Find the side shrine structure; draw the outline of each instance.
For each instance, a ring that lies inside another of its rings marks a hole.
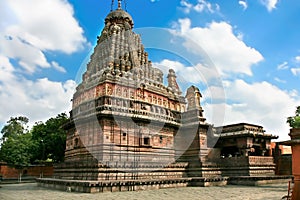
[[[67,136],[64,162],[56,166],[54,170],[54,177],[50,179],[38,179],[39,185],[53,188],[83,192],[127,191],[132,190],[154,189],[172,187],[218,185],[229,183],[230,176],[265,177],[274,175],[275,167],[273,159],[270,155],[270,140],[277,137],[265,133],[262,127],[249,124],[230,125],[222,128],[213,128],[204,117],[200,101],[202,96],[198,88],[194,86],[189,87],[184,94],[179,88],[174,70],[170,69],[167,77],[168,85],[163,84],[164,74],[160,69],[154,68],[142,43],[140,36],[133,32],[134,23],[132,17],[121,8],[121,1],[118,1],[118,8],[110,12],[105,19],[105,25],[98,39],[92,55],[85,71],[73,97],[73,103],[69,122],[64,125]]]

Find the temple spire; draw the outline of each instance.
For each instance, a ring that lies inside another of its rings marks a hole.
[[[122,6],[121,5],[121,1],[123,0],[118,0],[118,8],[119,10],[123,8],[121,8]]]
[[[121,10],[122,8],[122,0],[118,0],[118,6],[117,10]],[[111,11],[113,11],[114,4],[114,0],[112,0],[111,7]],[[126,2],[125,3],[126,5]]]

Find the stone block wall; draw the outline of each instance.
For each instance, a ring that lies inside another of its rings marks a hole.
[[[47,165],[34,165],[26,167],[23,168],[22,178],[23,177],[28,177],[37,178],[42,176],[45,177],[52,177],[53,173],[53,165],[51,164]],[[4,163],[0,164],[0,173],[2,176],[2,178],[3,180],[8,179],[18,179],[20,171],[20,170],[17,169]]]
[[[276,175],[292,175],[292,154],[283,154],[285,155],[281,155],[278,159],[277,163],[276,164]]]
[[[222,176],[226,177],[233,176],[262,176],[260,175],[270,176],[275,175],[275,164],[273,158],[274,157],[258,156],[250,156],[246,157],[233,157],[221,158],[215,161],[220,168]]]

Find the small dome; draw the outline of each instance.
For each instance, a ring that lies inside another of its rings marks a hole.
[[[125,20],[128,19],[128,21],[133,28],[133,20],[130,14],[125,11],[121,9],[116,9],[118,10],[115,10],[109,13],[105,19],[105,23],[110,22],[108,21],[113,21],[117,19],[121,19]]]

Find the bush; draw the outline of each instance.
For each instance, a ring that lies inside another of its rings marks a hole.
[[[300,128],[300,107],[299,105],[296,109],[295,116],[289,117],[287,118],[287,122],[291,128]]]

